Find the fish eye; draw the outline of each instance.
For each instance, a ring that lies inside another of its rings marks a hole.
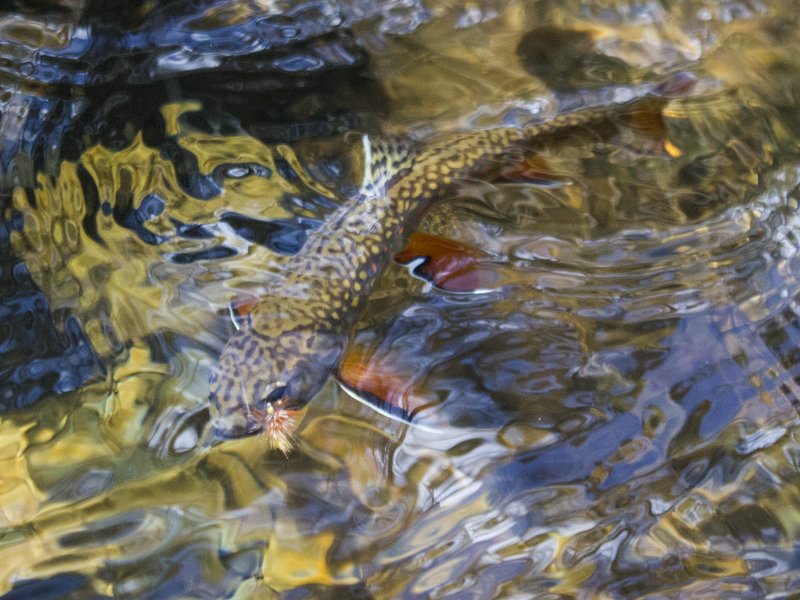
[[[287,386],[281,383],[270,386],[269,391],[264,398],[263,402],[267,404],[272,404],[279,400],[284,396],[287,389]]]

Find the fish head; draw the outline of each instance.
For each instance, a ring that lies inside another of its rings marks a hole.
[[[287,452],[292,444],[292,435],[299,424],[303,409],[318,392],[336,367],[344,346],[344,334],[315,326],[297,327],[288,322],[285,327],[273,322],[268,335],[257,330],[249,321],[226,342],[210,381],[210,397],[217,434],[225,438],[242,437],[259,433],[263,434],[271,447]]]

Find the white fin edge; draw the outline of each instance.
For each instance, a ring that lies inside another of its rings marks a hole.
[[[444,430],[416,422],[406,420],[376,405],[360,395],[353,389],[342,382],[337,378],[334,379],[339,386],[347,395],[376,412],[390,419],[418,430],[433,434],[441,434]]]

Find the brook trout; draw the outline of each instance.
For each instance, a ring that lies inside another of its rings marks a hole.
[[[320,228],[312,233],[300,251],[289,260],[280,289],[272,289],[258,299],[236,333],[228,340],[209,383],[218,432],[225,436],[241,436],[263,431],[272,447],[288,451],[298,419],[298,411],[312,399],[338,365],[352,328],[367,297],[394,253],[402,249],[409,233],[435,201],[454,194],[459,181],[468,178],[491,178],[527,148],[548,143],[576,128],[588,128],[612,121],[626,113],[644,109],[647,102],[661,103],[691,87],[694,78],[682,73],[664,84],[649,88],[624,103],[590,107],[558,115],[549,120],[523,127],[506,127],[452,135],[421,144],[403,144],[377,140],[364,142],[369,180],[358,195],[342,205]]]

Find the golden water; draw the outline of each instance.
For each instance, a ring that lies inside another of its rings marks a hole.
[[[577,136],[544,153],[544,161],[559,177],[548,183],[465,182],[460,196],[430,212],[421,228],[491,252],[504,283],[479,294],[452,294],[420,281],[399,265],[390,265],[357,326],[352,344],[369,347],[374,364],[406,376],[408,392],[429,401],[424,427],[409,427],[360,405],[330,381],[309,408],[290,455],[269,451],[260,437],[218,442],[207,424],[208,373],[232,327],[226,308],[232,298],[257,293],[287,260],[275,235],[257,244],[229,214],[286,224],[289,237],[327,216],[358,184],[361,160],[357,138],[340,134],[283,141],[259,137],[224,111],[182,91],[151,109],[167,141],[154,145],[133,116],[116,146],[85,136],[80,151],[18,178],[5,206],[11,247],[45,297],[58,332],[77,322],[98,362],[86,380],[61,393],[43,379],[44,397],[0,415],[0,592],[42,590],[47,581],[65,597],[235,598],[485,598],[792,597],[798,593],[800,427],[797,418],[800,333],[798,263],[800,37],[794,1],[537,2],[485,1],[394,5],[351,26],[355,39],[370,55],[369,74],[384,91],[386,110],[375,109],[381,133],[424,138],[434,133],[490,126],[549,111],[559,100],[551,82],[527,72],[515,49],[526,32],[590,32],[592,53],[572,71],[586,76],[563,94],[591,90],[616,72],[633,84],[685,69],[698,76],[696,90],[665,108],[669,151],[643,133],[625,129],[610,142]],[[0,14],[3,38],[24,48],[61,48],[77,26],[68,14],[19,11]],[[209,31],[287,7],[228,1],[210,4],[198,17]],[[11,61],[3,73],[5,108],[25,111],[25,97],[48,97]],[[196,159],[188,172],[218,187],[206,200],[193,194],[166,145]],[[35,382],[38,362],[20,352],[15,364]],[[97,207],[87,200],[86,188],[96,190]],[[15,394],[10,374],[0,390]],[[277,102],[276,92],[264,92],[264,103]],[[187,223],[204,235],[184,235]]]

